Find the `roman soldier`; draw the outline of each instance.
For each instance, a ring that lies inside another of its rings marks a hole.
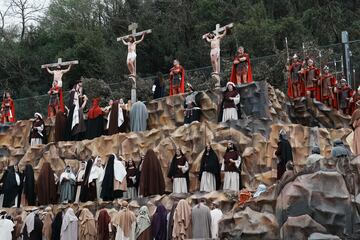
[[[318,83],[320,91],[317,92],[317,100],[322,102],[328,106],[330,107],[334,98],[334,95],[333,90],[336,84],[336,78],[329,72],[329,68],[330,67],[326,66],[322,69],[324,70],[324,74],[321,75]]]
[[[235,84],[249,83],[253,81],[252,76],[252,71],[251,67],[250,58],[248,54],[244,52],[244,47],[240,46],[237,51],[237,55],[234,58],[230,80],[232,82]]]
[[[177,94],[184,93],[185,89],[185,71],[183,67],[182,67],[177,59],[176,58],[173,62],[173,66],[170,70],[169,76],[170,86],[170,91],[169,95],[171,96]]]
[[[320,74],[320,69],[316,68],[312,59],[308,59],[307,64],[308,65],[303,71],[305,83],[305,90],[308,96],[312,97],[310,98],[315,98],[318,90],[318,82]]]
[[[304,83],[302,77],[301,70],[303,67],[303,62],[299,60],[298,56],[295,54],[293,57],[291,65],[287,67],[289,73],[288,76],[288,96],[291,98],[297,98],[303,96],[304,96]]]
[[[344,114],[348,115],[350,112],[350,100],[352,96],[353,91],[349,85],[348,84],[346,79],[342,78],[340,81],[340,85],[337,86],[334,91],[335,92],[336,100],[334,104],[334,107],[339,110],[341,109],[343,113]]]
[[[48,92],[49,97],[48,112],[48,117],[52,117],[55,116],[58,111],[60,111],[64,112],[63,93],[62,89],[59,85],[57,80],[54,80],[52,86]]]
[[[9,92],[5,92],[3,98],[1,109],[2,114],[1,123],[14,123],[16,120],[15,115],[14,102]]]
[[[351,115],[356,109],[356,103],[360,101],[360,85],[357,89],[357,90],[353,95],[350,100],[351,111]]]

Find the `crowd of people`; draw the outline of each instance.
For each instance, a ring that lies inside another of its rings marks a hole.
[[[196,238],[197,239],[218,239],[219,229],[218,225],[223,215],[218,201],[208,202],[204,199],[194,199],[190,201],[183,199],[173,203],[171,209],[167,210],[163,204],[159,201],[155,202],[155,206],[149,208],[145,205],[140,207],[136,202],[128,202],[124,200],[107,203],[103,203],[97,206],[93,203],[89,202],[83,205],[75,204],[64,204],[56,207],[51,205],[44,207],[33,207],[22,210],[18,209],[12,212],[8,212],[3,209],[0,213],[0,223],[1,239],[6,240],[18,240],[22,239],[37,240],[50,240],[54,239],[63,240],[108,240],[112,239],[117,240],[133,240],[137,239],[144,240],[163,240]]]
[[[292,60],[289,66],[287,66],[288,72],[288,96],[293,99],[300,99],[303,97],[307,96],[323,103],[330,107],[340,111],[346,115],[350,115],[356,110],[356,102],[360,100],[360,88],[353,90],[344,77],[343,77],[338,81],[334,75],[330,71],[329,67],[326,65],[321,69],[316,66],[313,59],[310,58],[303,61],[302,62],[296,54],[292,58]]]

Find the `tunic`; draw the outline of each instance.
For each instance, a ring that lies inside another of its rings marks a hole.
[[[237,106],[240,102],[240,96],[237,90],[230,91],[226,90],[223,97],[222,110],[223,110],[221,118],[221,122],[225,122],[229,120],[238,120],[239,118],[238,110],[238,106]],[[234,98],[235,99],[230,99],[230,98]]]
[[[201,108],[198,105],[196,98],[198,94],[197,90],[192,92],[186,96],[184,106],[184,124],[189,124],[194,121],[199,121],[200,119]]]
[[[239,171],[242,172],[239,169],[241,163],[241,159],[237,151],[233,150],[229,150],[229,151],[225,153],[224,158],[223,167],[222,167],[225,173],[223,189],[226,190],[239,191],[239,190],[241,186],[241,180],[240,176]],[[230,159],[236,161],[235,163],[231,162]]]
[[[60,182],[60,200],[59,200],[62,204],[63,202],[66,203],[73,202],[75,197],[74,195],[75,193],[76,178],[74,174],[70,171],[68,172],[64,172],[61,174],[59,184]]]
[[[36,119],[33,123],[32,128],[30,134],[30,145],[32,146],[36,145],[43,144],[44,133],[43,133],[45,125],[44,126],[44,121],[41,119]]]
[[[223,215],[222,211],[220,209],[216,208],[210,211],[211,218],[211,234],[212,238],[218,238],[219,223]]]
[[[211,238],[211,218],[210,209],[206,206],[204,204],[200,203],[192,208],[192,224],[193,222],[192,230],[193,234],[192,237],[196,239],[197,238],[203,238],[208,239],[206,238]]]
[[[188,177],[189,165],[187,160],[185,156],[183,155],[182,154],[179,158],[176,154],[171,163],[170,170],[168,176],[168,177],[173,179],[173,193],[187,193],[188,191]]]

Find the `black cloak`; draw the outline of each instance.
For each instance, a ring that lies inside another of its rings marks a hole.
[[[289,161],[293,161],[292,148],[288,140],[282,135],[280,135],[278,145],[278,147],[275,153],[279,160],[279,162],[277,166],[277,179],[279,180],[282,176],[286,170],[286,163]]]
[[[107,163],[105,169],[105,171],[103,180],[102,185],[101,195],[100,195],[104,202],[105,201],[113,201],[114,199],[114,155],[110,155]]]
[[[61,229],[63,216],[63,212],[61,211],[59,211],[56,215],[51,225],[52,230],[51,239],[52,240],[60,240]]]
[[[218,158],[216,154],[212,148],[210,148],[209,155],[206,154],[207,152],[206,148],[205,151],[202,157],[201,162],[199,175],[199,179],[201,182],[202,173],[205,171],[214,174],[216,181],[216,188],[217,190],[220,189],[221,181],[220,177],[220,173],[221,167]]]
[[[168,178],[172,179],[176,174],[178,167],[176,154],[175,154],[171,162],[168,174]],[[184,174],[186,179],[188,192],[189,192],[190,183],[189,178],[189,170],[187,170]],[[181,151],[181,156],[185,158],[188,163],[189,165],[189,163],[186,158],[184,154]],[[190,170],[190,165],[189,168]]]
[[[91,159],[87,161],[86,167],[83,180],[82,183],[80,195],[80,202],[94,201],[96,198],[96,186],[91,186],[89,183],[89,178],[93,164],[93,160]]]
[[[34,173],[32,165],[28,164],[25,167],[24,174],[23,172],[24,177],[23,184],[23,190],[24,194],[29,206],[35,206],[36,197],[35,194],[35,184]]]
[[[16,181],[14,164],[13,166],[9,166],[7,170],[5,171],[3,181],[3,194],[4,192],[3,207],[5,208],[9,208],[15,205],[19,206],[19,204],[21,200],[20,194],[18,193],[21,193],[21,186],[18,186]],[[16,196],[17,196],[20,195],[18,199],[18,203],[15,203],[15,200]],[[18,172],[20,179],[21,182],[21,177],[19,173]]]

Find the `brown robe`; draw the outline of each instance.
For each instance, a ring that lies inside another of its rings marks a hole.
[[[66,140],[66,133],[65,135],[66,130],[66,126],[67,118],[66,114],[60,111],[56,113],[55,124],[55,142],[62,141]]]
[[[155,195],[159,194],[160,195],[164,194],[165,190],[165,183],[163,174],[161,166],[159,161],[156,155],[152,149],[149,149],[146,154],[144,158],[144,161],[142,162],[141,171],[139,182],[139,195],[146,197],[146,196]]]
[[[109,229],[109,224],[111,221],[111,219],[106,209],[102,209],[99,214],[97,224],[97,228],[98,240],[109,240],[110,236]]]
[[[57,203],[57,190],[55,182],[54,172],[51,168],[51,166],[49,162],[44,162],[40,171],[36,184],[36,191],[38,198],[38,204],[40,205],[44,205],[53,204]]]
[[[360,155],[360,108],[356,109],[358,110],[355,110],[352,116],[351,122],[351,126],[354,128],[353,145],[353,151],[355,155]]]
[[[137,221],[134,213],[128,209],[123,209],[125,210],[121,210],[114,216],[113,221],[112,220],[114,226],[119,226],[122,230],[124,232],[124,236],[127,237],[129,237],[131,233],[132,229],[132,224]]]
[[[151,227],[149,227],[141,233],[138,237],[137,240],[151,240],[152,238],[152,236]]]
[[[52,228],[52,224],[54,217],[53,213],[51,212],[47,212],[43,220],[43,228],[42,233],[45,238],[44,240],[51,240]]]
[[[186,200],[182,199],[183,200],[180,200],[175,210],[174,217],[174,224],[172,234],[173,239],[178,240],[188,239],[191,238],[192,229],[191,224],[192,215],[192,211],[191,207]]]
[[[79,240],[96,240],[97,238],[97,234],[94,216],[93,215],[90,211],[89,209],[85,208],[83,209],[82,209],[80,214],[79,217]]]

